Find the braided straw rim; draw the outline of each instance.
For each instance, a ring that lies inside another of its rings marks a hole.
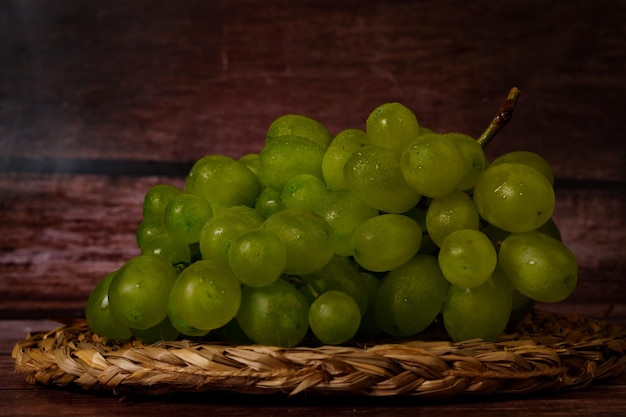
[[[94,335],[85,323],[61,327],[52,331],[34,333],[15,345],[12,354],[17,372],[26,374],[28,383],[63,386],[77,385],[87,390],[108,389],[117,394],[124,392],[156,395],[175,392],[199,392],[221,390],[254,394],[278,392],[293,395],[301,392],[331,394],[344,393],[369,396],[418,396],[432,398],[448,398],[461,394],[523,394],[532,392],[584,388],[594,381],[619,375],[626,366],[626,331],[617,325],[602,321],[596,321],[569,314],[560,315],[543,311],[534,311],[494,342],[472,340],[456,343],[445,340],[428,340],[428,335],[420,335],[420,340],[387,341],[367,346],[317,346],[286,348],[252,345],[238,346],[186,340],[145,345],[135,341],[120,345]]]

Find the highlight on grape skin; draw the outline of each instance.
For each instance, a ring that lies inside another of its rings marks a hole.
[[[270,121],[261,149],[238,158],[212,154],[200,156],[187,175],[183,189],[161,182],[146,190],[136,233],[138,255],[101,279],[87,301],[85,315],[92,330],[101,337],[119,340],[134,338],[150,344],[160,339],[224,338],[223,343],[254,343],[291,347],[301,343],[340,344],[380,337],[418,337],[431,326],[442,326],[452,341],[475,338],[495,340],[511,321],[536,302],[561,302],[574,292],[579,275],[575,256],[563,240],[553,217],[555,208],[554,175],[548,162],[531,150],[515,150],[488,161],[483,149],[503,126],[495,117],[481,135],[434,131],[401,102],[383,103],[364,116],[362,126],[348,126],[333,135],[322,122],[305,115],[287,114]],[[519,91],[511,91],[505,110],[511,112]]]

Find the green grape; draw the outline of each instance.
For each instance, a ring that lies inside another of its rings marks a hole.
[[[376,320],[376,310],[375,306],[376,300],[381,284],[380,279],[370,273],[362,272],[361,274],[363,286],[367,295],[367,309],[364,314],[362,314],[360,325],[356,335],[360,338],[371,340],[376,338],[381,335],[382,331]]]
[[[393,151],[375,146],[368,145],[354,152],[344,166],[344,177],[349,189],[359,198],[375,209],[389,213],[402,213],[415,206],[420,199],[420,195],[410,189],[403,176],[399,161]]]
[[[228,259],[228,254],[231,244],[238,236],[247,231],[259,228],[264,220],[263,216],[254,209],[247,206],[232,206],[221,211],[206,222],[200,234],[199,245],[201,255],[203,260],[210,260],[219,265],[228,268],[229,264]]]
[[[263,287],[243,287],[241,305],[236,317],[241,328],[249,338],[257,344],[282,347],[293,347],[300,343],[309,329],[308,316],[309,304],[304,294],[282,278],[271,284]]]
[[[342,190],[348,188],[344,175],[344,167],[347,161],[355,151],[368,144],[367,134],[362,130],[358,129],[345,129],[336,135],[326,150],[322,163],[322,169],[323,177],[329,189],[334,190]]]
[[[247,168],[254,173],[258,177],[259,170],[260,166],[260,158],[258,153],[251,153],[241,156],[238,160],[238,162]]]
[[[472,229],[462,229],[450,233],[444,240],[440,248],[438,259],[441,270],[446,279],[456,286],[464,288],[473,288],[481,285],[488,280],[493,273],[497,263],[497,256],[495,248],[489,238],[480,231]]]
[[[512,151],[504,154],[492,161],[491,165],[496,165],[502,163],[519,163],[524,164],[536,169],[543,175],[544,175],[551,185],[554,185],[554,174],[550,165],[544,158],[535,152],[527,151]]]
[[[269,285],[279,278],[286,266],[287,260],[287,255],[285,247],[283,243],[277,235],[269,231],[261,229],[254,229],[243,233],[233,240],[228,253],[228,262],[231,269],[240,282],[246,285],[254,287]]]
[[[236,317],[220,328],[219,332],[223,340],[229,341],[237,345],[250,345],[254,343],[245,333],[241,328],[238,322]]]
[[[147,329],[160,323],[167,314],[167,299],[170,291],[177,279],[176,269],[165,261],[157,257],[149,255],[139,255],[127,261],[119,270],[112,280],[109,287],[108,296],[111,312],[116,320],[122,325],[134,329]]]
[[[176,239],[167,232],[156,237],[144,245],[141,249],[141,255],[151,255],[159,257],[163,259],[172,265],[187,264],[191,263],[191,252],[189,244]]]
[[[454,231],[462,229],[479,229],[479,217],[477,209],[471,198],[465,193],[461,191],[454,191],[443,197],[433,199],[430,204],[426,213],[426,229],[431,239],[437,246],[441,246],[442,243],[447,236]]]
[[[92,331],[99,336],[111,339],[122,340],[129,339],[132,335],[128,326],[121,325],[115,318],[112,313],[110,308],[108,294],[110,284],[117,272],[117,271],[108,274],[98,282],[91,292],[86,303],[85,316],[88,324]]]
[[[468,135],[460,133],[447,133],[444,135],[456,145],[460,152],[464,162],[464,168],[461,181],[455,189],[465,191],[473,188],[480,175],[486,168],[489,164],[484,152],[480,144],[475,139]]]
[[[200,260],[187,267],[181,272],[172,289],[166,305],[175,307],[178,318],[192,328],[203,330],[212,330],[223,326],[235,317],[241,302],[241,284],[230,270],[220,267],[209,261]]]
[[[136,232],[136,239],[137,245],[141,250],[146,244],[157,236],[167,233],[167,227],[166,227],[162,216],[151,216],[143,219],[138,226]]]
[[[170,235],[178,240],[189,244],[199,242],[201,231],[205,224],[213,215],[213,211],[210,204],[202,198],[194,194],[186,193],[181,193],[180,195],[172,199],[165,208],[164,219],[164,223]]]
[[[172,325],[178,332],[184,336],[193,337],[202,337],[207,335],[211,331],[209,330],[198,329],[189,325],[181,319],[179,310],[179,306],[176,302],[172,300],[171,291],[168,300],[167,304],[168,310],[168,317]]]
[[[376,320],[381,329],[388,334],[397,337],[411,336],[419,333],[426,329],[433,321],[441,310],[449,283],[444,277],[438,265],[437,258],[431,255],[420,255],[416,256],[401,266],[390,271],[383,279],[376,298],[375,307]]]
[[[479,286],[470,289],[449,285],[442,311],[444,326],[448,335],[456,342],[478,338],[487,341],[495,341],[504,330],[509,320],[512,304],[512,292],[509,286],[494,277]]]
[[[489,223],[505,231],[517,233],[527,232],[537,229],[549,220],[554,210],[555,202],[555,193],[549,181],[535,169],[523,164],[515,163],[502,163],[488,167],[481,175],[474,188],[473,197],[480,216]]]
[[[410,142],[416,138],[420,132],[419,124],[415,115],[412,111],[405,106],[396,102],[382,104],[375,108],[369,115],[366,121],[366,130],[368,139],[371,144],[377,146],[391,150],[399,157]]]
[[[270,142],[279,137],[286,136],[296,136],[305,138],[315,143],[323,149],[327,148],[332,140],[332,136],[326,127],[318,121],[306,116],[295,114],[287,114],[275,119],[271,124],[267,132],[266,141]]]
[[[162,341],[174,341],[179,337],[180,333],[171,322],[167,315],[160,323],[147,329],[131,329],[132,335],[137,339],[146,344],[150,344]]]
[[[206,155],[194,163],[185,180],[184,191],[201,197],[211,204],[214,213],[225,207],[243,205],[254,207],[257,197],[261,190],[261,185],[255,173],[239,162],[229,157],[222,155]]]
[[[578,278],[578,266],[574,253],[560,241],[543,233],[536,231],[524,233],[514,233],[508,236],[502,243],[498,256],[499,263],[515,288],[524,295],[536,301],[549,303],[562,301],[568,297],[576,287]]]
[[[422,239],[422,232],[418,223],[409,217],[399,214],[384,214],[366,220],[357,227],[351,239],[354,258],[362,267],[370,271],[377,272],[388,271],[398,267],[413,257],[419,249]]]
[[[332,290],[322,294],[311,304],[308,315],[308,319],[310,327],[313,333],[323,344],[336,345],[347,342],[355,336],[360,324],[361,318],[361,314],[358,306],[351,296],[341,291]]]
[[[330,225],[334,232],[336,237],[335,255],[352,256],[352,251],[351,238],[354,231],[363,221],[378,215],[378,210],[368,205],[362,200],[358,198],[349,190],[339,190],[328,193],[316,206],[315,212],[323,218]]]
[[[335,235],[330,225],[323,219],[312,211],[301,208],[288,208],[271,216],[264,221],[260,228],[277,234],[285,246],[287,255],[287,261],[285,273],[296,274],[310,273],[318,270],[326,264],[333,256],[335,249]]]
[[[433,198],[443,197],[458,188],[465,172],[465,163],[460,150],[445,134],[433,133],[419,136],[408,145],[402,154],[400,161],[401,171],[409,187],[417,193],[421,195]]]
[[[314,175],[323,181],[323,176],[321,166],[324,155],[324,149],[315,143],[305,138],[296,136],[281,136],[275,138],[266,144],[260,152],[260,166],[259,175],[263,183],[267,186],[277,190],[282,190],[289,179],[299,174],[307,174]]]
[[[556,239],[560,241],[562,241],[562,236],[560,230],[558,226],[555,222],[553,218],[550,218],[548,221],[538,228],[537,227],[536,231],[541,232]]]
[[[303,277],[305,281],[313,290],[314,294],[318,295],[331,290],[336,290],[344,292],[352,297],[359,307],[361,314],[366,313],[368,306],[368,297],[367,290],[363,282],[363,277],[356,266],[350,258],[341,256],[334,256],[331,260],[318,271],[313,273],[304,275]]]
[[[276,213],[285,209],[286,207],[282,201],[281,196],[281,191],[269,187],[265,187],[261,192],[258,197],[255,205],[255,209],[265,218],[267,218]]]
[[[324,182],[316,176],[309,174],[299,174],[289,179],[285,185],[281,192],[280,197],[284,205],[289,208],[297,207],[311,209],[315,207],[321,199],[327,195],[329,191]]]
[[[168,184],[156,184],[148,189],[144,197],[142,209],[143,217],[146,218],[154,216],[160,217],[162,218],[167,204],[175,197],[179,195],[182,191],[176,187]]]

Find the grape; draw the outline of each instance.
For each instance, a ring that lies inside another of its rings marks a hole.
[[[167,303],[162,303],[168,306],[174,306],[176,315],[186,325],[196,329],[205,330],[212,330],[223,326],[235,316],[239,308],[241,300],[241,285],[233,273],[229,270],[218,266],[212,262],[202,260],[194,263],[181,272],[172,289]]]
[[[130,338],[132,335],[130,329],[126,326],[120,324],[113,315],[110,308],[108,294],[110,284],[116,274],[117,270],[108,274],[100,280],[91,292],[86,303],[85,314],[87,322],[94,333],[104,338],[122,340]]]
[[[375,304],[375,310],[376,320],[381,329],[390,335],[400,337],[415,335],[426,329],[433,321],[439,313],[443,305],[446,292],[449,284],[442,274],[437,262],[437,258],[431,255],[420,255],[415,256],[409,261],[388,273],[384,278],[379,289]]]
[[[454,231],[462,229],[478,229],[479,225],[479,216],[475,205],[471,198],[465,193],[461,191],[454,191],[446,196],[433,199],[430,204],[427,211],[425,220],[426,228],[431,239],[437,246],[441,245],[447,235]]]
[[[447,133],[444,135],[456,145],[460,152],[464,162],[464,168],[461,181],[455,189],[465,191],[473,188],[478,178],[488,165],[488,161],[482,148],[479,143],[470,136],[462,133]]]
[[[199,246],[201,255],[203,260],[210,260],[217,264],[227,268],[229,266],[228,257],[228,252],[233,241],[244,232],[258,228],[263,223],[264,219],[256,210],[247,206],[233,206],[223,210],[205,223],[200,235]]]
[[[182,191],[178,189],[178,188],[168,184],[156,184],[148,189],[144,197],[142,209],[143,217],[145,218],[154,216],[162,218],[167,204],[175,197],[179,195]]]
[[[365,132],[359,129],[347,129],[338,133],[327,148],[322,161],[322,169],[323,177],[329,189],[334,190],[342,190],[348,188],[345,180],[344,171],[344,167],[347,161],[355,151],[368,144],[367,136]]]
[[[305,138],[296,136],[280,136],[267,143],[260,152],[260,168],[259,175],[263,183],[267,186],[277,190],[282,190],[289,179],[299,174],[311,174],[323,180],[321,165],[324,155],[324,149],[315,143]]]
[[[265,218],[269,217],[274,214],[286,208],[281,198],[281,190],[276,190],[272,188],[266,187],[261,191],[258,197],[255,206],[256,210]]]
[[[465,172],[465,163],[458,147],[444,134],[433,133],[419,136],[410,143],[403,152],[400,160],[401,171],[409,187],[417,193],[421,195],[433,198],[442,197],[448,194],[457,188]]]
[[[182,193],[171,200],[165,208],[164,219],[164,223],[168,231],[175,239],[189,244],[199,242],[201,231],[206,222],[213,216],[213,211],[210,204],[206,200],[196,195],[188,193]]]
[[[176,301],[172,301],[171,293],[167,300],[168,312],[168,317],[173,327],[181,334],[185,336],[197,337],[201,337],[206,335],[211,331],[209,330],[198,329],[189,325],[181,319],[179,310],[179,306]]]
[[[498,257],[499,263],[515,288],[524,295],[536,301],[549,303],[561,301],[568,297],[576,287],[578,276],[578,268],[575,256],[562,242],[541,232],[534,231],[525,233],[514,233],[508,236],[502,243]]]
[[[382,283],[374,274],[363,272],[360,274],[362,278],[362,285],[367,295],[367,309],[364,314],[362,313],[360,325],[357,332],[357,336],[364,339],[373,339],[379,336],[383,332],[376,320],[376,310],[375,305],[377,296]]]
[[[258,177],[260,166],[260,158],[258,153],[250,153],[242,156],[238,159],[238,162],[247,168],[254,173]]]
[[[261,185],[256,175],[249,169],[239,162],[229,157],[221,155],[207,155],[198,160],[192,167],[185,180],[184,191],[201,197],[211,204],[212,210],[216,212],[224,207],[242,205],[254,207],[257,196],[261,190]]]
[[[504,154],[492,161],[491,165],[496,165],[502,163],[522,163],[538,170],[553,186],[554,182],[554,174],[550,165],[544,158],[535,152],[527,151],[512,151]]]
[[[139,255],[126,262],[115,275],[110,284],[108,296],[111,312],[116,321],[122,325],[134,329],[147,329],[160,323],[167,314],[167,305],[166,300],[172,287],[177,279],[177,274],[175,269],[165,261],[157,257],[148,255]]]
[[[462,229],[450,233],[444,240],[440,248],[438,259],[440,267],[445,278],[453,284],[459,287],[470,288],[477,287],[487,281],[494,271],[497,263],[497,256],[496,251],[492,243],[488,237],[480,231],[472,229]]]
[[[289,179],[282,190],[280,197],[284,205],[289,208],[298,207],[311,209],[315,207],[319,201],[325,197],[329,191],[322,179],[310,174],[299,174]]]
[[[286,136],[296,136],[305,138],[315,143],[323,149],[327,148],[332,140],[332,136],[323,124],[316,120],[306,116],[295,114],[287,114],[276,119],[271,123],[266,136],[266,142],[270,142],[279,137]]]
[[[308,320],[313,334],[323,343],[333,345],[344,343],[354,337],[360,325],[361,315],[358,305],[351,296],[341,291],[332,290],[322,294],[311,304],[308,315]]]
[[[515,163],[501,163],[487,168],[479,178],[473,193],[474,201],[481,217],[491,224],[505,231],[519,233],[533,231],[548,221],[552,215],[555,204],[555,196],[554,191],[548,180],[535,169],[523,164]]]
[[[238,345],[249,345],[254,343],[245,333],[241,328],[238,322],[236,317],[219,329],[219,334],[226,340]]]
[[[415,206],[420,199],[420,195],[410,189],[403,176],[400,167],[400,163],[393,151],[375,146],[368,145],[353,153],[344,166],[344,177],[349,189],[359,198],[375,209],[389,213],[402,213]]]
[[[448,335],[456,342],[478,338],[487,341],[495,341],[504,330],[509,320],[512,304],[512,292],[509,286],[494,277],[492,277],[481,285],[472,289],[449,285],[442,311],[444,326]]]
[[[321,216],[331,227],[335,233],[336,239],[335,254],[345,256],[352,256],[352,251],[351,238],[356,228],[364,221],[378,215],[378,211],[358,198],[349,190],[330,191],[316,206],[315,212]]]
[[[309,329],[308,317],[309,305],[303,293],[282,278],[271,284],[263,287],[250,287],[244,286],[241,299],[241,305],[236,317],[241,328],[249,338],[258,344],[282,347],[293,347],[300,343]]]
[[[164,233],[152,239],[141,248],[141,255],[151,255],[159,257],[163,259],[173,266],[181,264],[187,264],[191,263],[191,252],[189,244],[176,239],[168,233]]]
[[[335,235],[329,224],[316,214],[309,210],[301,208],[288,208],[271,216],[264,221],[260,228],[277,234],[285,246],[287,255],[287,261],[285,272],[291,274],[299,274],[310,273],[320,269],[332,258],[335,248]]]
[[[413,257],[417,252],[420,246],[422,238],[422,231],[417,222],[406,216],[399,214],[384,214],[368,219],[359,225],[352,236],[351,241],[355,260],[364,268],[370,271],[377,272],[389,271],[399,266]]]
[[[391,150],[399,157],[408,144],[418,136],[420,132],[418,121],[414,113],[404,105],[396,102],[382,104],[374,109],[369,115],[366,121],[366,130],[368,139],[371,144],[377,146]]]
[[[256,287],[270,284],[279,278],[286,266],[287,258],[285,246],[277,235],[269,231],[261,229],[254,229],[243,233],[233,240],[228,252],[228,261],[230,268],[238,279],[245,285]]]
[[[165,225],[162,217],[158,216],[151,216],[143,219],[138,226],[136,232],[136,239],[137,245],[140,249],[144,247],[150,241],[157,236],[162,234],[167,233],[167,229]]]
[[[132,335],[139,340],[146,344],[151,344],[160,341],[167,341],[176,340],[180,334],[178,330],[171,322],[167,315],[161,322],[154,326],[147,329],[131,329]]]

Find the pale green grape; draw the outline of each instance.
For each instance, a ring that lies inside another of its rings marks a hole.
[[[306,116],[295,114],[288,114],[279,117],[272,122],[268,130],[265,141],[270,142],[279,137],[286,136],[296,136],[305,138],[315,143],[323,149],[327,148],[332,140],[332,136],[328,130],[323,124],[316,120]]]
[[[274,214],[286,208],[281,198],[281,194],[282,190],[276,190],[269,187],[265,187],[261,192],[258,197],[256,201],[255,207],[258,212],[265,218],[269,217]]]
[[[368,144],[368,139],[366,134],[363,130],[357,129],[345,129],[336,135],[326,150],[322,163],[322,169],[323,177],[329,189],[334,190],[342,190],[348,188],[345,180],[344,171],[344,167],[347,161],[355,151]]]
[[[345,256],[351,256],[352,252],[351,237],[358,226],[364,221],[378,215],[378,211],[357,197],[349,190],[330,191],[316,206],[315,212],[321,216],[331,227],[335,233],[336,239],[335,254]]]
[[[479,225],[479,215],[476,206],[470,197],[465,193],[461,191],[454,191],[443,197],[433,199],[430,203],[426,213],[425,223],[427,232],[432,240],[437,246],[441,246],[445,237],[454,231],[462,229],[478,229]]]
[[[329,191],[324,181],[316,176],[309,174],[299,174],[289,179],[286,183],[281,192],[280,197],[284,205],[289,208],[299,207],[302,208],[312,209],[327,195]]]
[[[366,121],[366,131],[369,142],[374,145],[391,150],[399,157],[410,142],[416,138],[420,132],[419,124],[415,115],[408,107],[396,102],[392,102],[383,104],[374,109],[369,115]]]
[[[176,239],[167,232],[156,237],[145,244],[141,251],[141,255],[153,255],[163,259],[173,266],[181,264],[187,264],[191,263],[191,252],[189,244]]]
[[[351,296],[341,291],[332,290],[322,294],[311,304],[308,315],[308,319],[310,327],[313,333],[323,344],[336,345],[347,342],[354,337],[360,325],[361,318],[361,314],[358,306]]]
[[[400,337],[411,336],[419,333],[426,329],[433,321],[441,310],[449,283],[444,277],[438,265],[437,258],[431,255],[423,255],[419,254],[404,264],[388,273],[384,278],[379,289],[375,304],[375,314],[377,323],[383,331],[390,335]]]
[[[502,163],[488,167],[479,178],[473,192],[474,201],[481,217],[491,224],[506,231],[518,233],[532,231],[541,226],[549,220],[554,210],[555,202],[555,193],[550,183],[539,171],[526,165],[517,163]]]
[[[145,344],[150,344],[162,341],[173,341],[177,339],[180,333],[176,327],[171,322],[167,315],[161,322],[154,326],[147,329],[131,329],[132,334],[136,339],[140,340]]]
[[[524,233],[514,233],[508,236],[502,243],[498,257],[499,263],[515,288],[524,295],[536,301],[549,303],[562,301],[568,297],[576,287],[578,279],[578,266],[574,253],[560,241],[543,233],[535,231]]]
[[[136,239],[137,245],[141,250],[146,244],[157,236],[164,234],[168,232],[167,227],[166,227],[162,216],[151,216],[142,219],[136,230]]]
[[[491,162],[491,165],[496,165],[502,163],[519,163],[527,165],[539,171],[553,186],[554,182],[554,173],[549,163],[540,155],[534,152],[528,151],[511,151],[500,156]]]
[[[264,221],[261,228],[274,233],[279,237],[285,246],[287,255],[286,273],[295,274],[311,273],[320,269],[332,258],[335,250],[335,235],[329,224],[314,212],[301,208],[288,208],[271,216]]]
[[[179,309],[179,304],[177,304],[177,300],[172,301],[172,294],[171,291],[167,301],[168,313],[168,317],[173,327],[181,334],[185,336],[196,337],[202,337],[207,335],[211,331],[209,330],[198,329],[189,325],[181,319]]]
[[[460,133],[447,133],[444,135],[456,145],[460,152],[464,162],[464,168],[462,178],[456,189],[463,191],[469,190],[473,188],[480,174],[486,169],[489,164],[484,152],[481,146],[475,139],[468,135]]]
[[[177,279],[177,273],[173,266],[158,257],[147,255],[139,255],[127,261],[117,272],[110,283],[108,294],[109,306],[115,320],[123,326],[134,329],[147,329],[160,323],[167,315],[167,300],[170,291]]]
[[[368,145],[354,152],[344,166],[344,177],[349,190],[372,207],[378,210],[389,213],[403,213],[416,205],[420,198],[419,194],[411,190],[404,178],[400,166],[400,162],[393,151],[375,146]]]
[[[121,324],[116,320],[111,311],[109,303],[108,293],[110,284],[117,272],[117,270],[108,274],[98,282],[91,292],[86,303],[85,314],[86,319],[89,326],[94,333],[102,337],[119,340],[129,339],[132,335],[129,327]]]
[[[260,168],[259,175],[263,183],[267,186],[277,190],[282,190],[289,179],[299,174],[308,174],[313,175],[323,180],[321,164],[325,153],[324,149],[314,142],[302,137],[296,136],[281,136],[275,138],[267,143],[260,152]]]
[[[194,263],[182,271],[171,290],[167,303],[161,303],[167,306],[174,306],[176,316],[186,325],[196,329],[205,330],[212,330],[223,326],[235,317],[241,302],[241,284],[230,270],[217,266],[213,262],[201,260]]]
[[[211,204],[214,213],[225,207],[243,205],[254,207],[256,199],[262,188],[256,174],[241,163],[229,157],[222,155],[207,155],[195,162],[185,180],[184,191],[201,197]]]
[[[448,335],[456,342],[478,338],[487,341],[494,341],[502,334],[509,320],[512,304],[512,292],[509,286],[494,278],[490,278],[480,286],[472,288],[465,288],[449,285],[442,311],[444,326]]]
[[[283,243],[277,235],[269,231],[261,229],[254,229],[243,233],[233,240],[228,251],[228,261],[230,268],[238,279],[245,285],[256,287],[268,285],[278,279],[286,267],[287,259],[287,255],[285,247]]]
[[[400,161],[401,171],[409,187],[415,192],[421,195],[433,198],[442,197],[457,189],[465,173],[465,163],[460,150],[445,134],[430,133],[432,134],[422,135],[411,141],[402,154]]]
[[[259,228],[265,219],[261,214],[254,209],[247,206],[232,206],[221,211],[212,218],[206,222],[200,234],[199,245],[200,252],[203,260],[209,260],[224,267],[229,267],[228,255],[231,244],[238,236],[247,231]]]
[[[178,240],[189,244],[199,242],[201,231],[205,224],[213,215],[213,211],[210,204],[202,198],[194,194],[186,193],[182,193],[175,197],[167,204],[164,214],[164,223],[167,229],[168,233]]]
[[[422,231],[418,223],[409,217],[398,214],[384,214],[366,220],[357,227],[351,239],[354,259],[364,268],[370,271],[377,272],[388,271],[398,267],[413,257],[419,249],[422,239]]]
[[[236,317],[241,328],[249,338],[257,344],[282,347],[292,347],[298,345],[306,334],[309,328],[308,318],[309,304],[303,293],[282,278],[271,284],[263,287],[250,287],[244,286],[241,299],[241,305]]]
[[[247,168],[254,173],[258,177],[260,166],[260,158],[258,153],[250,153],[242,156],[238,159],[238,162]]]
[[[496,251],[492,243],[488,237],[480,231],[472,229],[462,229],[450,233],[444,240],[440,248],[438,259],[441,270],[446,279],[456,286],[466,288],[472,288],[481,285],[488,280],[496,268],[497,262],[497,256]]]
[[[182,191],[173,185],[165,184],[156,184],[148,189],[144,197],[142,208],[143,217],[146,218],[154,216],[160,217],[162,218],[167,204],[175,197],[179,195]]]

